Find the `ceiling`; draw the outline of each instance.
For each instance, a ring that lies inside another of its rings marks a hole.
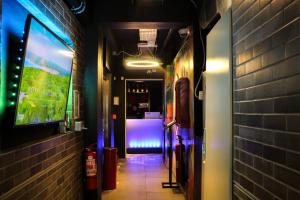
[[[130,54],[139,54],[138,41],[139,43],[139,29],[157,29],[156,48],[152,48],[151,54],[160,59],[164,65],[170,64],[173,60],[182,44],[183,40],[178,33],[179,29],[187,26],[187,24],[167,21],[167,23],[163,17],[160,22],[154,22],[148,19],[146,23],[139,20],[136,22],[129,22],[109,20],[105,25],[107,32],[107,37],[110,43],[111,49],[113,55],[117,54],[120,56],[114,56],[112,60],[119,60],[123,58],[124,54],[118,54],[119,52],[124,51]],[[113,4],[114,1],[118,2],[116,9],[121,6],[123,8],[126,3],[125,10],[133,7],[137,8],[145,6],[155,5],[166,8],[179,2],[185,2],[185,4],[191,4],[191,2],[187,0],[127,0],[121,1],[115,0],[105,0],[101,3],[108,3]],[[94,1],[86,0],[64,0],[70,8],[78,6],[81,2],[85,2],[86,7],[83,13],[76,15],[81,24],[86,25],[90,20],[92,18],[93,12],[96,12],[95,8],[97,5]],[[121,19],[131,16],[127,11],[126,16],[120,15]],[[200,0],[194,1],[198,4]],[[140,49],[144,49],[143,54],[145,51],[145,47]],[[141,15],[145,10],[140,13]],[[103,25],[103,21],[100,23]],[[147,7],[148,10],[151,9]]]
[[[137,54],[138,50],[138,46],[137,45],[139,41],[139,29],[114,29],[113,31],[112,29],[113,38],[114,36],[117,46],[117,47],[119,50],[123,50],[131,54]],[[160,52],[163,43],[167,35],[169,30],[167,29],[159,29],[161,30],[157,30],[157,36],[156,40],[157,48],[156,52]]]
[[[142,51],[142,56],[151,50],[150,55],[154,56],[162,61],[165,65],[171,63],[179,50],[183,40],[178,33],[178,28],[172,29],[163,28],[161,29],[157,29],[157,33],[156,42],[157,48],[140,48]],[[110,39],[113,46],[111,50],[113,55],[118,56],[121,60],[124,56],[126,57],[130,54],[135,55],[139,55],[140,52],[138,46],[139,41],[140,43],[139,29],[110,29]],[[127,53],[121,53],[121,51],[125,51]]]

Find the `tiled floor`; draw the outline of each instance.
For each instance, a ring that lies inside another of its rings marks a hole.
[[[120,159],[119,162],[117,178],[117,189],[109,191],[104,191],[102,195],[103,200],[184,200],[184,196],[181,192],[177,190],[167,189],[162,189],[161,182],[166,182],[168,179],[168,172],[167,168],[163,165],[162,160],[162,154],[139,154],[137,155],[127,155],[127,159]]]

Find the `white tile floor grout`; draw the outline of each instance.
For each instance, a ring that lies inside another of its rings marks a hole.
[[[102,194],[102,199],[105,200],[184,200],[183,194],[179,191],[174,191],[171,189],[163,189],[161,186],[161,182],[166,182],[168,179],[168,171],[163,163],[161,154],[133,154],[129,155],[128,154],[126,159],[120,159],[118,164],[117,185],[117,189],[113,190],[104,191]]]

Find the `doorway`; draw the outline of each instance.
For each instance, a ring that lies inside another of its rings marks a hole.
[[[162,153],[163,135],[163,93],[164,95],[163,86],[163,80],[159,79],[143,79],[139,80],[129,79],[126,82],[126,87],[125,94],[126,92],[125,123],[125,129],[126,133],[125,146],[127,155],[128,154],[155,153]]]

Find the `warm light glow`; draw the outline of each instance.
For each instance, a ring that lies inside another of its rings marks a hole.
[[[214,59],[208,59],[206,63],[206,70],[207,72],[216,73],[224,72],[228,71],[229,67],[227,66],[229,66],[228,59],[220,58],[216,58]]]
[[[128,60],[130,61],[126,61],[126,66],[136,68],[151,68],[160,66],[160,63],[158,61],[152,60]]]

